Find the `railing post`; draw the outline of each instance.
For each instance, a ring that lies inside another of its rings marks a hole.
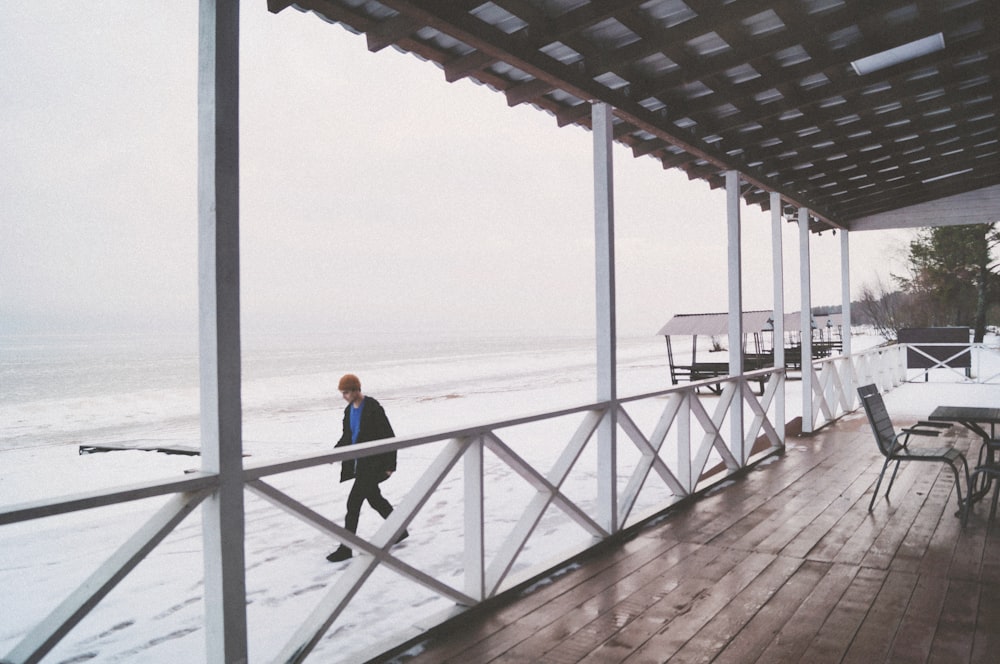
[[[730,448],[742,467],[746,463],[748,454],[745,448],[743,422],[743,388],[745,381],[742,376],[744,372],[743,343],[742,300],[741,220],[740,215],[740,174],[736,171],[730,170],[725,173],[727,205],[728,267],[728,308],[729,374],[739,380],[735,398],[729,412],[731,441]]]
[[[685,391],[675,421],[677,448],[677,477],[687,493],[693,493],[697,484],[697,478],[693,476],[692,461],[691,410],[691,402],[693,391]]]
[[[199,336],[202,469],[219,475],[219,488],[203,505],[203,533],[207,661],[237,663],[248,661],[244,549],[244,512],[242,467],[239,260],[239,0],[200,0],[199,21],[198,134],[199,155],[198,184],[199,250]]]
[[[594,168],[596,308],[597,368],[597,399],[609,402],[609,408],[598,429],[598,513],[600,525],[613,534],[618,529],[617,456],[616,435],[617,429],[616,343],[613,172],[612,147],[612,111],[608,104],[596,101],[592,106],[592,121]]]
[[[485,599],[485,548],[484,523],[485,517],[484,492],[483,438],[480,434],[464,453],[464,482],[465,488],[464,503],[465,513],[464,542],[465,592],[479,603]]]

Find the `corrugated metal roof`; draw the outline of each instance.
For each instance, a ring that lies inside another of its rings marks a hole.
[[[673,336],[678,335],[725,336],[728,332],[729,313],[696,313],[694,314],[677,314],[659,330],[658,335]],[[746,334],[772,329],[773,310],[757,310],[743,312],[743,329]],[[826,315],[813,315],[815,329],[826,328],[829,321],[829,327],[838,328],[842,325],[842,314],[837,313]],[[793,333],[799,329],[800,321],[800,312],[793,312],[784,314],[785,333]]]
[[[725,313],[703,313],[699,314],[677,314],[656,334],[669,336],[680,335],[692,335],[723,336],[728,333],[728,325],[729,315]],[[743,328],[746,333],[756,332],[766,328],[773,312],[769,310],[743,312]]]
[[[741,172],[745,201],[768,209],[771,191],[781,194],[785,214],[806,207],[814,216],[813,231],[835,226],[851,229],[853,222],[911,225],[915,206],[956,196],[967,214],[958,216],[921,206],[919,219],[926,224],[992,222],[1000,218],[1000,19],[997,0],[753,0],[701,2],[678,0],[453,0],[300,0],[293,5],[365,35],[372,52],[391,46],[439,64],[449,82],[469,78],[504,94],[510,106],[526,103],[554,114],[560,126],[575,124],[589,128],[591,101],[604,101],[614,109],[614,137],[638,156],[647,155],[718,188],[724,186],[726,170]],[[861,74],[854,63],[894,48],[922,43],[929,37],[944,47]],[[277,12],[292,4],[287,0],[268,0],[270,10]],[[905,219],[893,211],[908,209]]]

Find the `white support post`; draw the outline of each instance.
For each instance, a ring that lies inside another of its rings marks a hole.
[[[595,102],[592,106],[592,122],[594,165],[595,245],[597,365],[597,400],[609,402],[609,409],[598,429],[598,515],[600,525],[610,533],[618,531],[617,454],[616,438],[617,428],[617,406],[614,223],[612,138],[612,109],[607,103]]]
[[[809,224],[809,209],[799,208],[799,229],[801,310],[800,325],[801,343],[800,350],[801,354],[802,420],[802,433],[811,433],[814,427],[813,410],[812,333],[811,296],[811,270]]]
[[[203,503],[203,524],[207,661],[240,663],[248,660],[244,548],[244,508],[242,470],[240,312],[239,293],[239,0],[201,0],[199,14],[199,59],[198,104],[199,325],[202,469],[219,475],[219,488]]]
[[[851,310],[850,254],[849,247],[850,233],[846,230],[841,230],[841,263],[842,285],[842,330],[843,354],[849,356],[852,350],[851,325],[852,321]]]
[[[744,374],[742,307],[742,270],[741,247],[740,190],[740,173],[731,170],[725,173],[727,205],[728,265],[728,312],[729,374],[735,377]],[[738,390],[729,414],[730,422],[731,449],[742,467],[746,462],[748,455],[744,441],[743,420],[743,401],[742,390]]]
[[[775,368],[785,367],[784,328],[784,296],[782,216],[782,203],[780,194],[771,191],[770,200],[772,243],[773,301],[772,325],[773,333],[773,359]],[[785,382],[782,378],[775,396],[775,428],[783,445],[785,441]]]
[[[484,470],[483,437],[479,435],[464,453],[465,515],[464,541],[465,573],[465,593],[478,602],[484,601],[486,592],[485,584],[484,487]]]
[[[841,249],[842,307],[842,325],[841,329],[842,349],[842,354],[849,358],[846,365],[848,369],[842,379],[843,383],[843,388],[847,403],[852,407],[857,402],[856,387],[854,380],[853,362],[850,358],[852,350],[851,319],[851,292],[850,269],[849,233],[845,228],[841,233],[840,245]]]

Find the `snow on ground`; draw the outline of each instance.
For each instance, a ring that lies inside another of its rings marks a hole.
[[[57,646],[46,662],[195,662],[204,660],[204,612],[200,511],[195,511]],[[85,580],[165,499],[148,500],[3,527],[0,543],[0,583],[6,599],[0,620],[0,654],[7,652],[68,593]],[[336,544],[332,538],[247,493],[246,553],[250,661],[269,661],[347,569],[349,563],[329,564],[324,557]],[[0,457],[0,498],[8,505],[120,484],[181,475],[199,465],[198,458],[134,451],[79,456],[75,445],[7,450]],[[378,568],[314,652],[316,661],[352,661],[377,652],[391,635],[427,621],[452,608],[450,602],[384,568]],[[587,402],[592,385],[569,376],[566,380],[542,380],[457,395],[429,394],[388,399],[387,407],[397,429],[415,432],[442,430],[441,422],[485,422]],[[463,589],[463,488],[460,463],[410,525],[411,538],[393,550],[402,560],[455,587]],[[333,410],[302,419],[260,419],[245,427],[251,463],[327,451],[329,440],[313,432],[337,430],[340,412]],[[899,422],[925,417],[937,404],[1000,405],[1000,386],[962,382],[950,372],[935,371],[930,382],[909,383],[886,394],[887,405]],[[487,462],[487,549],[494,553],[534,493],[506,464]],[[334,521],[341,522],[348,485],[336,483],[337,469],[324,466],[268,479],[270,483]],[[568,440],[579,418],[567,418],[498,432],[519,452],[545,470]],[[549,510],[529,542],[524,565],[545,563],[569,540],[586,540],[586,534],[557,510]],[[443,446],[438,444],[401,452],[399,473],[383,485],[386,495],[396,505]],[[663,364],[641,355],[628,359],[621,375],[622,397],[664,388]],[[566,493],[583,504],[593,503],[594,461],[583,459],[565,487]],[[800,381],[787,382],[786,400],[789,420],[801,410]],[[975,371],[981,378],[1000,371],[996,353],[984,353]],[[369,537],[381,522],[366,505],[359,534]],[[649,506],[666,495],[653,489]]]

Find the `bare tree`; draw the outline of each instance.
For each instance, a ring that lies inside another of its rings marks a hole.
[[[913,305],[920,298],[897,290],[890,291],[881,279],[876,279],[874,284],[867,283],[862,286],[861,299],[856,303],[859,323],[871,325],[879,335],[890,341],[896,341],[899,328],[926,326],[926,321],[922,320],[921,311],[926,312],[926,308]]]

